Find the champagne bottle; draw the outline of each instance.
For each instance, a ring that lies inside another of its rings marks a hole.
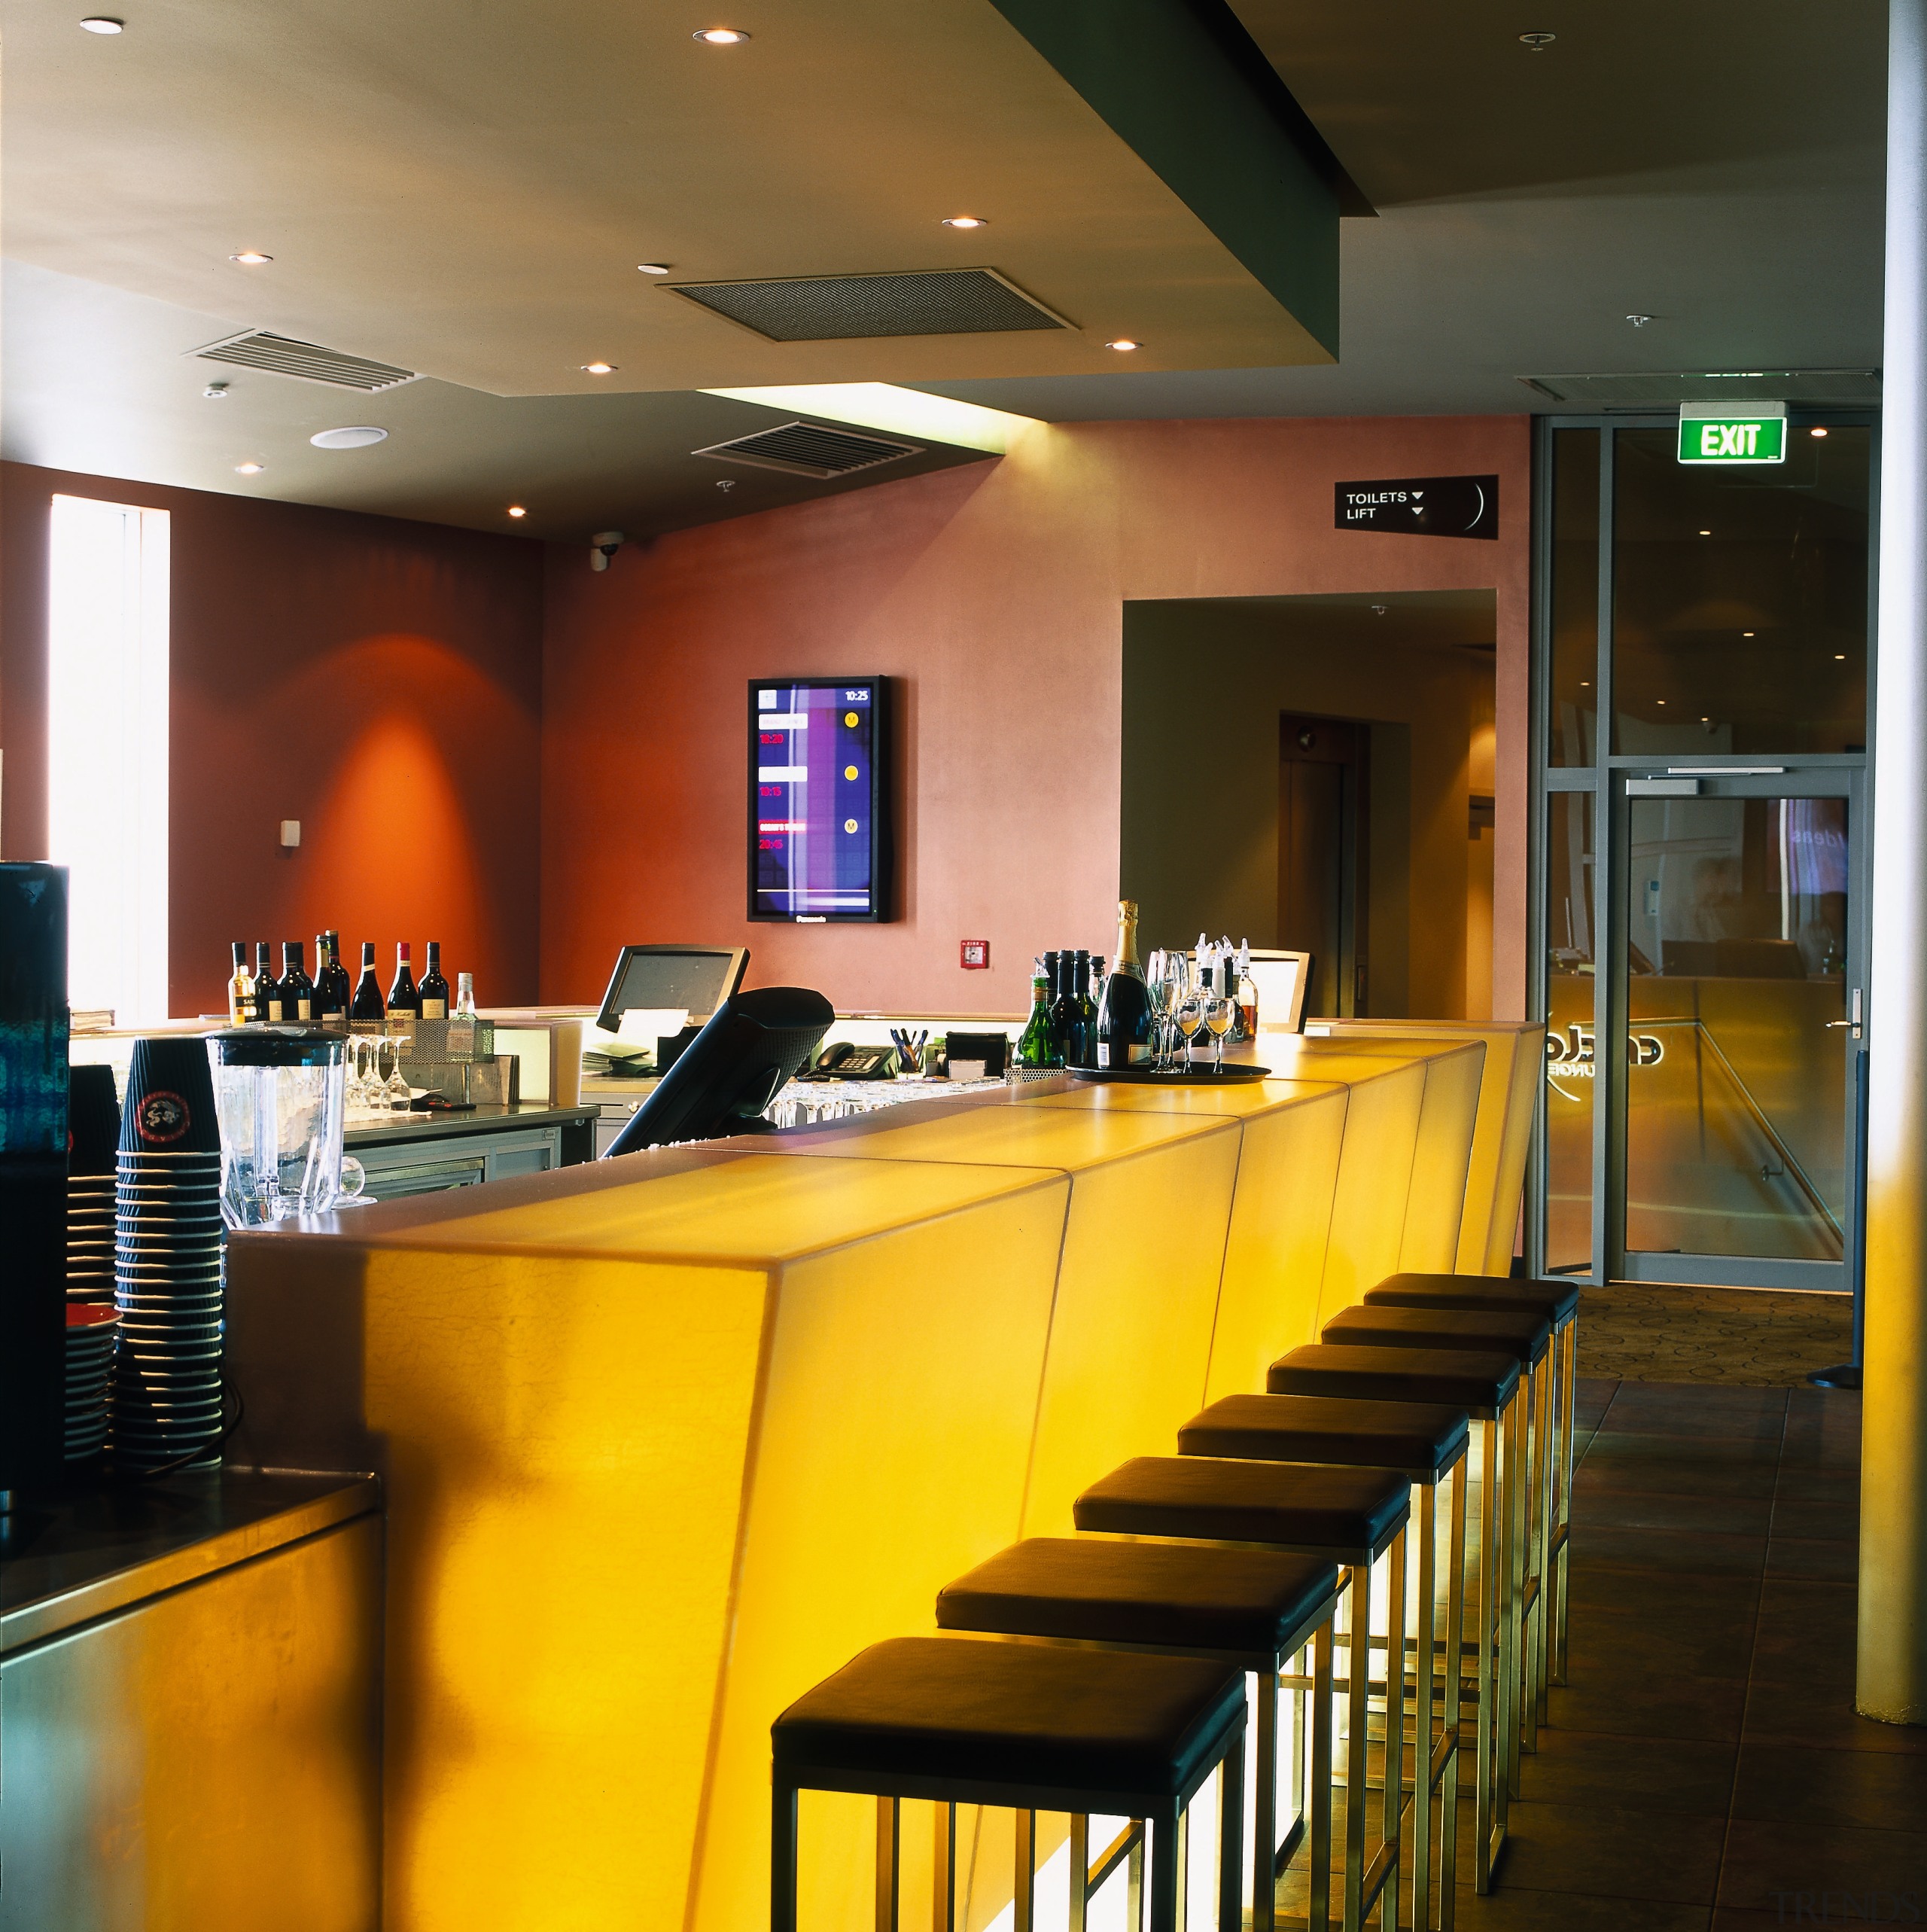
[[[1153,1054],[1152,1017],[1149,995],[1137,956],[1137,936],[1138,910],[1136,901],[1119,900],[1117,950],[1111,971],[1107,979],[1097,1016],[1096,1063],[1099,1068],[1123,1069],[1149,1063]]]
[[[339,934],[330,929],[317,935],[317,971],[315,976],[315,1012],[318,1024],[343,1031],[348,1025],[352,989],[347,974],[339,961]]]
[[[1028,1020],[1018,1044],[1016,1057],[1020,1065],[1034,1068],[1048,1068],[1061,1063],[1055,1056],[1051,1035],[1050,983],[1045,971],[1045,959],[1040,957],[1034,961],[1032,984],[1032,1007]]]
[[[419,995],[410,969],[410,943],[398,942],[397,970],[387,998],[388,1028],[391,1032],[406,1030],[407,1025],[420,1015]]]
[[[376,974],[374,942],[363,942],[361,974],[349,1010],[351,1025],[355,1029],[380,1031],[385,1019],[385,1006]]]
[[[257,1019],[264,1022],[279,1022],[283,1018],[282,988],[271,968],[269,943],[257,941],[255,974],[256,1004]]]
[[[288,1022],[303,1024],[312,1023],[314,983],[306,973],[303,942],[294,940],[282,942],[283,966],[281,983],[282,1018]]]
[[[254,977],[248,969],[245,942],[232,942],[233,971],[228,985],[229,1017],[231,1025],[241,1026],[257,1019]]]
[[[449,1009],[449,986],[441,970],[440,942],[432,940],[427,942],[427,969],[418,986],[419,1016],[424,1019],[445,1019]]]

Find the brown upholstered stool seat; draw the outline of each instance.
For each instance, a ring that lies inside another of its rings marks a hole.
[[[1276,1394],[1240,1394],[1220,1399],[1191,1419],[1179,1431],[1180,1454],[1283,1462],[1301,1461],[1399,1470],[1411,1481],[1431,1482],[1464,1453],[1469,1438],[1468,1411],[1447,1406]]]
[[[1341,1311],[1323,1325],[1320,1339],[1336,1345],[1472,1350],[1492,1352],[1515,1351],[1521,1364],[1529,1367],[1542,1359],[1550,1346],[1551,1321],[1532,1312],[1466,1310],[1432,1306],[1359,1305]]]
[[[1243,1748],[1247,1707],[1244,1671],[1218,1661],[1128,1651],[1051,1647],[954,1638],[909,1637],[875,1644],[791,1705],[772,1724],[772,1932],[796,1932],[799,1793],[805,1788],[869,1793],[878,1797],[878,1921],[896,1923],[901,1799],[908,1796],[944,1805],[943,1885],[951,1884],[956,1803],[1006,1806],[1018,1811],[1017,1918],[1031,1923],[1034,1891],[1034,1812],[1040,1809],[1146,1820],[1152,1834],[1149,1898],[1152,1932],[1178,1932],[1179,1818],[1214,1769],[1219,1778],[1219,1925],[1237,1925],[1243,1862]]]
[[[1409,1482],[1400,1472],[1180,1456],[1134,1458],[1085,1490],[1073,1503],[1073,1520],[1079,1530],[1174,1537],[1258,1543],[1355,1565],[1371,1562],[1402,1529],[1409,1516]]]
[[[1525,1311],[1538,1313],[1557,1328],[1575,1316],[1581,1294],[1579,1287],[1558,1280],[1518,1280],[1473,1275],[1408,1273],[1393,1275],[1364,1294],[1365,1305],[1437,1306],[1470,1309]]]
[[[1520,1364],[1514,1355],[1448,1349],[1321,1343],[1301,1345],[1271,1364],[1266,1381],[1270,1392],[1393,1402],[1407,1401],[1462,1408],[1475,1419],[1493,1419],[1516,1393],[1520,1378]]]
[[[1031,1538],[1009,1548],[945,1586],[936,1598],[939,1628],[1258,1653],[1297,1650],[1308,1626],[1329,1612],[1337,1593],[1337,1571],[1333,1561],[1263,1550],[1072,1538]]]
[[[995,1784],[1064,1793],[1103,1791],[1173,1796],[1195,1787],[1221,1757],[1225,1732],[1241,1725],[1246,1702],[1242,1672],[1216,1662],[1119,1652],[1049,1648],[931,1637],[903,1637],[874,1644],[790,1705],[771,1727],[775,1766],[818,1789],[817,1776],[841,1772],[861,1779]],[[840,1787],[875,1790],[876,1784],[856,1783]]]

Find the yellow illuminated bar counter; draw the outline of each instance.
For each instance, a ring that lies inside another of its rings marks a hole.
[[[769,1722],[788,1702],[872,1641],[931,1629],[937,1589],[1022,1534],[1065,1531],[1074,1495],[1131,1454],[1170,1452],[1177,1426],[1209,1398],[1262,1385],[1265,1364],[1388,1272],[1454,1266],[1481,1117],[1513,1105],[1509,1083],[1486,1079],[1487,1044],[1471,1028],[1454,1038],[1263,1041],[1278,1078],[1164,1090],[1062,1080],[896,1108],[833,1126],[671,1149],[235,1237],[230,1255],[230,1370],[248,1407],[236,1452],[264,1466],[377,1470],[388,1509],[383,1793],[385,1924],[394,1932],[512,1927],[750,1928],[767,1915]],[[804,1821],[803,1923],[842,1929],[869,1922],[873,1804],[821,1793]],[[964,1923],[984,1926],[1009,1900],[1008,1860],[979,1859]],[[927,1899],[928,1833],[906,1833],[906,1897]],[[1471,1203],[1483,1221],[1517,1205]]]

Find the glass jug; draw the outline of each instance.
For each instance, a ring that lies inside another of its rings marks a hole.
[[[346,1036],[326,1029],[297,1025],[254,1024],[211,1035],[208,1041],[221,1141],[221,1201],[227,1225],[239,1229],[324,1211],[360,1194],[364,1178],[359,1163],[342,1153]]]

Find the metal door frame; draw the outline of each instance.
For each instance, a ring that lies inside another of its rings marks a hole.
[[[1629,855],[1628,779],[1668,776],[1672,766],[1658,756],[1613,752],[1615,431],[1671,428],[1679,419],[1673,411],[1545,416],[1534,418],[1533,510],[1531,814],[1530,828],[1528,1011],[1542,1021],[1548,1015],[1546,866],[1551,799],[1559,793],[1590,794],[1594,802],[1592,908],[1595,1056],[1591,1264],[1582,1278],[1596,1284],[1624,1280],[1849,1291],[1864,1205],[1861,1155],[1854,1128],[1854,1053],[1846,1054],[1847,1261],[1838,1264],[1752,1257],[1668,1257],[1661,1271],[1641,1257],[1630,1273],[1624,1245],[1627,994],[1623,907]],[[1567,428],[1598,431],[1600,452],[1596,692],[1598,721],[1592,766],[1551,765],[1553,434]],[[1692,771],[1720,795],[1787,794],[1788,785],[1826,786],[1806,794],[1849,798],[1849,896],[1846,989],[1866,989],[1869,926],[1868,891],[1871,848],[1871,760],[1869,754],[1712,754],[1692,760]],[[1867,742],[1871,746],[1877,687],[1876,587],[1880,529],[1880,434],[1877,411],[1791,408],[1789,430],[1817,422],[1871,428]],[[1525,1231],[1527,1271],[1545,1272],[1546,1108],[1542,1080],[1530,1160]]]

